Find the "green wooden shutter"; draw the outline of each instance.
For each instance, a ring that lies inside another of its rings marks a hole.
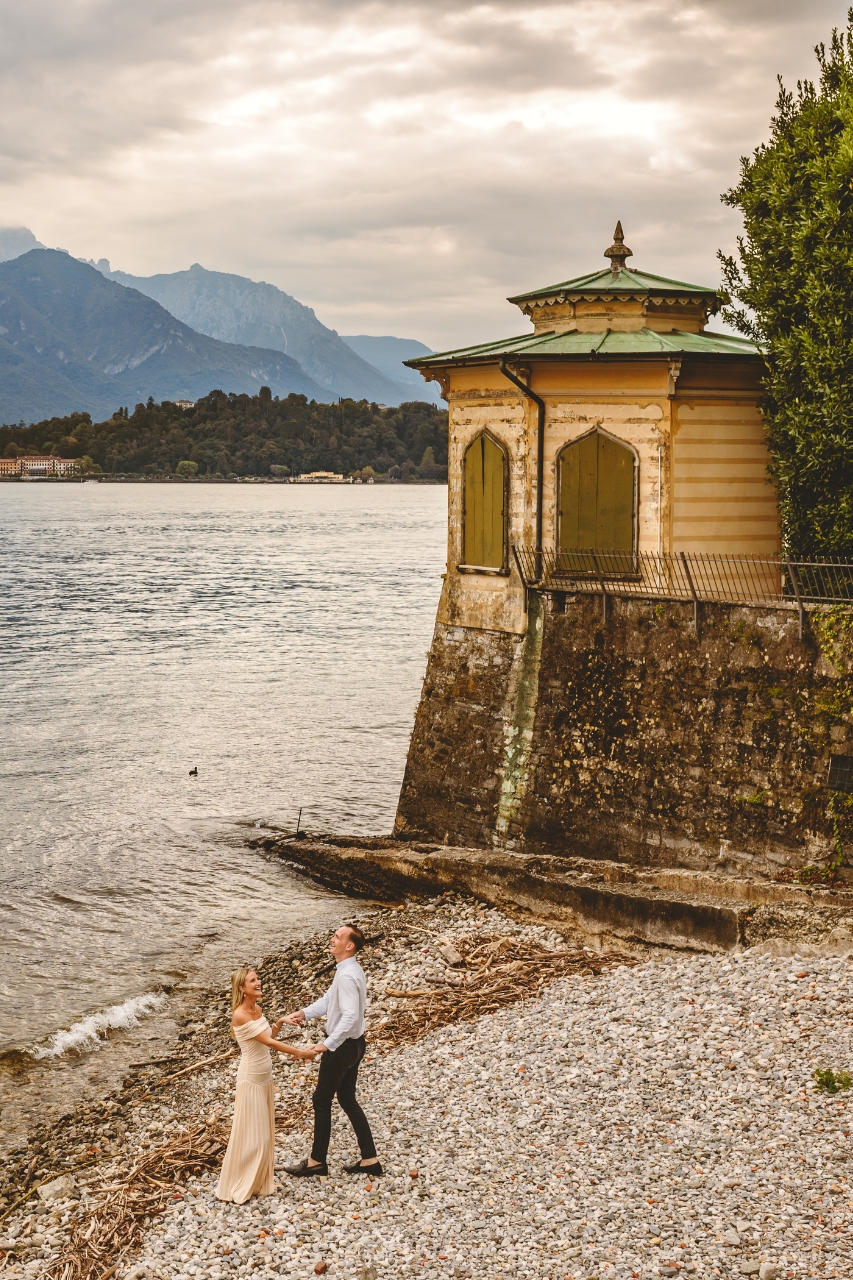
[[[591,549],[632,553],[634,538],[634,456],[629,448],[595,431],[565,449],[560,456],[559,491],[559,547],[561,552]]]
[[[590,545],[603,549],[630,553],[633,549],[634,458],[630,450],[616,441],[604,435],[598,435],[598,475],[596,541]]]
[[[477,558],[482,555],[483,493],[483,453],[481,439],[477,439],[466,451],[464,462],[465,501],[464,506],[464,544],[463,563],[473,565],[482,562]]]
[[[564,449],[560,456],[559,471],[559,547],[561,551],[581,547],[579,530],[580,508],[580,445],[573,445]]]
[[[469,447],[465,454],[464,469],[464,563],[484,567],[502,568],[504,563],[504,516],[505,458],[502,450],[486,435],[481,435]]]
[[[483,436],[484,477],[483,558],[480,563],[485,566],[499,568],[503,567],[504,557],[504,478],[505,460],[503,452],[491,439]]]
[[[597,547],[597,534],[598,530],[597,507],[599,469],[598,464],[598,437],[595,433],[580,440],[575,447],[578,453],[579,471],[578,515],[577,519],[578,533],[578,548]]]

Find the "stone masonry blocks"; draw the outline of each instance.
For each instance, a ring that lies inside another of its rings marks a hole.
[[[692,605],[613,598],[606,623],[597,596],[576,596],[558,613],[545,602],[534,716],[527,707],[524,730],[530,739],[526,775],[513,780],[506,749],[517,730],[519,680],[532,652],[521,637],[507,633],[437,625],[398,809],[397,832],[462,845],[503,845],[525,851],[623,860],[638,865],[740,870],[769,875],[832,857],[839,837],[846,852],[847,829],[834,818],[826,785],[829,754],[853,754],[853,714],[847,656],[823,653],[813,619],[799,641],[796,615],[789,610],[702,605],[698,637],[692,624]],[[500,830],[499,805],[507,806],[505,777],[519,789],[510,830]]]

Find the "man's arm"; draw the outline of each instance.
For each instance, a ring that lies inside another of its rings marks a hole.
[[[304,1020],[311,1020],[325,1016],[328,1011],[329,993],[328,991],[316,1001],[300,1011],[303,1014]]]
[[[325,1016],[328,1010],[329,990],[321,998],[310,1005],[287,1016],[282,1019],[285,1024],[293,1026],[300,1026],[306,1021]]]

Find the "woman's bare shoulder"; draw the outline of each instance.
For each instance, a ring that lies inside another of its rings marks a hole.
[[[232,1026],[238,1026],[245,1025],[249,1022],[259,1020],[263,1015],[260,1011],[257,1018],[252,1018],[246,1010],[239,1008],[234,1011],[232,1018]]]

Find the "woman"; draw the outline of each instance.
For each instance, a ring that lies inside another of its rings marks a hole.
[[[270,1048],[298,1058],[311,1059],[317,1052],[313,1047],[302,1048],[279,1042],[276,1038],[284,1022],[281,1018],[271,1028],[257,1002],[262,992],[262,983],[252,968],[241,968],[233,973],[231,982],[232,1032],[240,1045],[241,1055],[237,1076],[235,1109],[229,1141],[215,1194],[221,1200],[244,1204],[253,1194],[268,1195],[274,1191],[274,1094]]]

